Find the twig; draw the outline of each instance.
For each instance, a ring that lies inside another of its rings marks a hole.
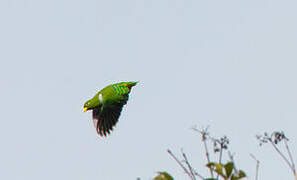
[[[233,168],[236,174],[240,173],[239,172],[235,165],[234,156],[234,154],[233,156],[229,150],[228,153],[230,159],[233,164]]]
[[[219,164],[221,164],[222,154],[223,150],[224,149],[220,148],[219,160]],[[216,179],[219,179],[219,174],[217,172],[217,176]]]
[[[170,156],[174,157],[173,158],[180,166],[184,171],[190,178],[190,179],[194,180],[196,179],[192,179],[195,178],[195,176],[193,178],[193,176],[192,172],[191,172],[190,173],[187,169],[175,155],[168,149],[167,152],[168,152]],[[203,180],[204,179],[203,176],[202,176],[196,172],[195,173],[195,174],[196,175]],[[192,169],[190,169],[191,171],[192,171]]]
[[[252,154],[249,155],[256,161],[256,173],[255,180],[258,180],[258,176],[259,166],[260,161],[256,159],[256,157]]]
[[[294,161],[292,157],[292,155],[290,151],[289,147],[287,143],[287,139],[284,140],[285,146],[286,148],[290,159],[292,168],[294,175],[296,175],[296,171]]]
[[[222,162],[223,150],[228,148],[225,146],[225,141],[224,141],[225,139],[223,138],[219,139],[221,140],[210,137],[212,140],[220,145],[220,148],[218,148],[219,152],[219,161],[218,161],[220,165]],[[218,173],[216,179],[219,179],[219,175]]]
[[[222,158],[222,156],[223,148],[220,149],[219,160],[219,164],[221,164]]]
[[[194,174],[193,169],[189,162],[185,153],[181,150],[182,154],[186,164],[187,164],[188,168],[189,169],[191,174],[193,178],[193,180],[196,180],[196,178]]]
[[[202,140],[204,145],[205,152],[207,160],[208,165],[211,161],[210,160],[209,152],[208,148],[207,143],[208,130],[209,126],[207,126],[207,127],[201,130],[198,129],[194,127],[195,128],[191,128],[195,131],[199,132],[201,135]],[[209,169],[211,176],[212,179],[214,176],[213,170],[210,167]]]
[[[284,132],[280,131],[275,131],[270,135],[265,132],[264,135],[265,136],[259,135],[256,136],[260,143],[260,147],[262,144],[269,143],[270,143],[276,151],[281,157],[289,167],[293,173],[294,176],[296,180],[297,180],[297,175],[294,162],[288,145],[287,142],[289,139],[285,136]],[[285,145],[289,158],[285,156],[283,152],[277,147],[277,144],[281,142],[283,140]]]
[[[209,150],[208,149],[206,139],[204,142],[203,140],[205,151],[206,156],[207,160],[208,165],[211,161],[210,162]],[[213,171],[210,167],[209,169],[211,176],[212,179],[214,176]]]
[[[270,145],[271,143],[274,148],[280,155],[283,159],[293,172],[294,174],[295,172],[293,171],[295,171],[292,167],[290,163],[286,157],[284,155],[278,148],[270,139],[269,142],[270,140]]]

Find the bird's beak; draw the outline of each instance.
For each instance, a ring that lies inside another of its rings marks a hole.
[[[89,109],[87,107],[84,107],[83,112],[85,112]]]

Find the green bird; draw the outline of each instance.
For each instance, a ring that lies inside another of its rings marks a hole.
[[[92,110],[93,121],[97,132],[99,136],[105,136],[109,135],[118,121],[120,115],[123,107],[128,101],[129,95],[131,88],[137,84],[137,82],[119,82],[121,83],[112,84],[107,86],[101,90],[92,98],[85,103],[84,106],[83,112],[90,110]]]

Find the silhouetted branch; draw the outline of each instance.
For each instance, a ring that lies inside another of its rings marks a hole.
[[[208,130],[209,126],[205,127],[207,128],[202,128],[202,130],[197,129],[196,127],[192,128],[195,131],[199,132],[201,135],[202,140],[204,145],[205,152],[207,160],[208,165],[211,161],[210,160],[209,152],[207,144],[207,140],[209,135]],[[210,167],[209,169],[211,176],[212,179],[214,176],[213,170]]]
[[[288,139],[285,139],[284,142],[285,146],[289,156],[291,164],[293,171],[294,174],[296,174],[296,171],[294,161],[292,157],[292,155],[290,151],[289,147],[287,143]]]
[[[190,179],[195,180],[196,180],[196,179],[195,175],[199,177],[199,178],[203,180],[204,179],[203,176],[202,176],[195,171],[194,170],[190,164],[185,154],[185,153],[182,152],[183,157],[184,159],[183,161],[187,164],[188,168],[188,169],[184,166],[180,160],[168,149],[167,151],[179,165],[190,178]]]
[[[182,152],[182,154],[186,164],[187,164],[188,168],[189,169],[192,176],[194,180],[196,180],[196,178],[194,174],[193,169],[189,162],[185,153],[181,150]]]
[[[260,161],[256,159],[256,157],[252,154],[249,155],[256,161],[256,171],[255,180],[258,180],[258,176],[259,166]]]
[[[280,131],[274,131],[269,137],[269,134],[265,132],[264,135],[265,136],[259,135],[256,136],[260,143],[260,146],[266,143],[270,143],[277,152],[282,158],[289,167],[293,173],[296,180],[297,180],[297,176],[294,162],[288,145],[287,142],[289,139],[285,136],[284,132]],[[289,158],[287,158],[284,154],[277,146],[280,142],[284,142]]]

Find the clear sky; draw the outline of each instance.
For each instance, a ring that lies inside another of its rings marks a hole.
[[[268,145],[260,148],[254,136],[265,131],[284,130],[290,139],[290,143],[296,161],[297,145],[296,123],[297,117],[297,53],[297,2],[292,0],[143,0],[52,0],[48,1],[32,0],[0,0],[0,85],[1,89],[0,140],[0,179],[18,180],[57,179],[82,180],[91,179],[103,180],[134,179],[140,177],[144,180],[148,180],[154,176],[156,171],[166,170],[179,180],[187,178],[182,171],[166,152],[167,147],[177,154],[182,147],[197,170],[204,170],[205,158],[199,136],[189,129],[195,125],[204,126],[211,125],[210,130],[214,136],[227,135],[231,141],[231,149],[234,153],[239,167],[245,170],[252,180],[255,173],[255,162],[248,154],[253,153],[260,161],[260,179],[293,179],[288,168]],[[112,135],[107,138],[98,138],[91,120],[91,113],[82,113],[82,104],[99,90],[108,84],[127,80],[139,80],[140,82],[133,90],[129,100]]]

